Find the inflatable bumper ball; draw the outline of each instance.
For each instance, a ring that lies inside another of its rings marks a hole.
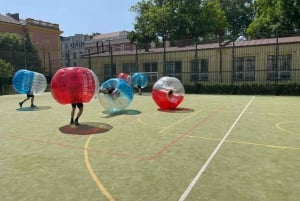
[[[83,103],[87,103],[91,101],[98,93],[99,86],[99,82],[97,77],[93,71],[87,68],[83,67],[67,67],[59,69],[52,78],[51,83],[51,91],[52,95],[57,102],[61,104]]]
[[[128,76],[128,74],[124,73],[119,73],[117,77],[117,78],[125,80],[127,80]]]
[[[148,83],[148,78],[146,74],[144,73],[134,73],[131,78],[131,82],[134,87],[138,88],[141,87],[139,88],[143,88],[147,87]]]
[[[121,111],[128,107],[132,101],[133,97],[133,90],[129,83],[126,81],[122,79],[117,78],[113,78],[108,80],[101,84],[100,88],[100,92],[98,98],[101,105],[105,108],[106,112],[111,113]]]
[[[43,74],[35,72],[28,70],[20,69],[14,74],[13,79],[13,86],[16,91],[21,94],[28,94],[39,95],[43,93],[46,90],[47,86],[47,82],[46,78]]]
[[[153,86],[152,93],[152,97],[154,101],[159,107],[160,109],[167,110],[174,109],[183,101],[184,97],[184,92],[185,94],[184,88],[180,81],[176,78],[174,77],[170,77],[164,76],[166,77],[161,77]]]

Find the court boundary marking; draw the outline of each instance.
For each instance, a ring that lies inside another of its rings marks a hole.
[[[225,141],[230,134],[233,129],[244,114],[255,98],[255,96],[253,96],[248,103],[241,112],[236,119],[232,125],[224,136],[219,143],[212,153],[200,169],[196,175],[186,189],[181,196],[180,195],[179,201],[184,201],[196,184],[213,159]]]
[[[87,140],[84,147],[84,160],[87,168],[92,178],[97,185],[100,190],[106,198],[110,201],[115,201],[114,199],[99,179],[94,170],[90,162],[88,154],[88,146],[91,139],[93,135],[90,135]]]

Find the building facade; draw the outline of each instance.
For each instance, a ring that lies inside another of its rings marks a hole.
[[[108,52],[101,53],[90,56],[83,56],[80,60],[82,66],[90,66],[93,71],[97,74],[101,82],[117,75],[122,72],[128,73],[141,72],[146,72],[149,76],[150,84],[155,82],[160,76],[170,76],[177,77],[184,84],[204,83],[208,84],[223,83],[263,83],[286,82],[300,83],[300,35],[295,37],[275,38],[257,40],[241,41],[227,41],[220,43],[203,44],[195,46],[158,48],[150,49],[147,53],[143,50],[134,51],[136,50]]]
[[[85,47],[85,43],[90,41],[92,39],[92,35],[76,34],[75,36],[65,37],[61,37],[62,60],[62,67],[78,66],[79,62],[80,56],[85,53],[86,48]]]
[[[5,15],[0,15],[0,32],[18,33],[24,40],[28,35],[32,43],[38,51],[39,56],[42,63],[41,70],[46,76],[50,76],[57,70],[61,67],[61,49],[60,34],[62,33],[59,28],[59,25],[54,23],[46,22],[29,18],[24,20],[19,18],[19,13],[11,14],[9,13]]]
[[[101,34],[97,34],[92,37],[92,40],[88,41],[84,44],[86,49],[85,54],[96,54],[108,52],[112,51],[113,52],[122,52],[131,51],[135,49],[135,45],[131,43],[128,37],[129,32],[125,31],[120,31],[122,32],[116,32]]]

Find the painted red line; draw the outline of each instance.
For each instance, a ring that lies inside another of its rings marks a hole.
[[[209,120],[213,117],[215,116],[215,114],[221,111],[221,107],[213,112],[209,115],[202,119],[196,124],[188,130],[171,142],[153,154],[147,157],[136,156],[131,154],[126,154],[111,152],[106,151],[98,149],[89,148],[87,149],[81,146],[78,146],[67,144],[64,142],[55,142],[47,141],[20,136],[4,134],[1,134],[1,136],[4,136],[16,139],[20,139],[26,141],[33,142],[41,144],[45,144],[55,146],[72,149],[83,150],[88,150],[89,152],[100,153],[118,157],[143,161],[148,160],[153,160],[160,156],[180,141],[186,137],[195,129],[199,127]]]
[[[177,143],[181,140],[186,137],[195,129],[199,127],[209,120],[213,117],[215,116],[215,114],[221,111],[221,108],[218,109],[214,111],[214,112],[207,116],[203,119],[188,130],[184,133],[178,137],[170,143],[165,146],[161,149],[152,155],[148,157],[144,158],[141,159],[143,160],[152,160],[158,157],[162,154],[168,150]]]

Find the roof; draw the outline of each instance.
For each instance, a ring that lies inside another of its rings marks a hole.
[[[277,43],[277,39],[275,38],[270,38],[268,39],[261,39],[245,41],[238,41],[234,43],[235,47],[247,47],[252,46],[269,45],[273,45]],[[278,38],[278,43],[280,44],[295,43],[300,43],[300,36],[296,36],[292,37],[286,37]],[[177,47],[166,47],[166,52],[186,51],[195,50],[195,45],[191,45],[193,46]],[[215,49],[219,48],[219,43],[211,43],[209,44],[201,44],[197,45],[197,49],[200,50],[211,49]],[[160,53],[164,51],[164,48],[153,48],[148,50],[150,51],[146,52],[144,51],[146,50],[138,50],[138,54],[143,54]],[[135,50],[123,51],[113,52],[113,55],[120,55],[118,56],[125,55],[130,55],[135,54]],[[222,47],[225,48],[232,48],[233,44],[233,42],[228,41],[230,42],[224,42]],[[109,56],[108,52],[105,53],[97,54],[91,56]]]
[[[107,40],[114,39],[127,38],[128,32],[124,31],[120,31],[122,32],[114,32],[102,34],[95,35],[93,38],[93,40]]]
[[[235,46],[252,46],[263,45],[267,45],[276,44],[277,42],[277,38],[270,38],[266,39],[261,39],[245,41],[241,41],[235,42]],[[300,42],[300,36],[294,36],[292,37],[286,37],[278,38],[278,43],[282,44],[283,43],[296,43]],[[230,43],[229,46],[232,46],[232,43]]]
[[[12,17],[13,16],[8,15],[4,15],[0,14],[0,22],[3,22],[15,24],[24,25],[25,23],[25,21],[23,20],[17,20]]]

